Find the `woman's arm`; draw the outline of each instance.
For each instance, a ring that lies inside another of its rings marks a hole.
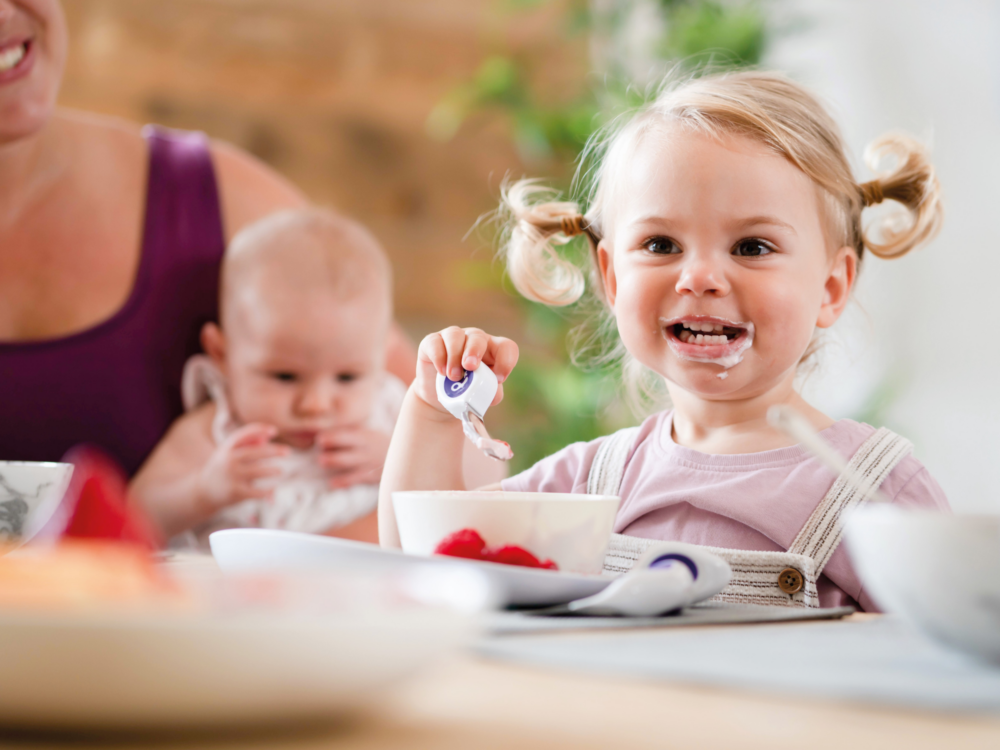
[[[399,547],[399,538],[391,503],[392,492],[404,490],[466,490],[463,474],[463,453],[466,441],[460,422],[438,403],[436,395],[436,375],[447,374],[459,381],[463,369],[474,370],[483,362],[492,367],[502,385],[516,363],[518,355],[517,345],[510,340],[491,336],[479,330],[453,327],[426,337],[421,343],[417,358],[417,375],[406,396],[392,436],[380,485],[379,502],[379,540],[383,547]],[[504,397],[501,384],[493,403],[497,403]]]

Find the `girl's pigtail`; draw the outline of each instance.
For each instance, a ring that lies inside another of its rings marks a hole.
[[[865,161],[874,172],[883,158],[890,156],[895,157],[896,163],[894,167],[882,173],[875,179],[859,186],[862,204],[866,207],[880,203],[884,200],[892,200],[904,205],[912,220],[901,225],[898,215],[883,216],[862,232],[862,244],[875,255],[884,258],[898,258],[932,238],[938,232],[942,220],[941,191],[926,146],[910,136],[899,133],[890,133],[879,138],[866,148]]]
[[[501,215],[505,216],[509,225],[509,231],[500,253],[505,256],[507,271],[516,289],[524,296],[532,300],[554,306],[570,305],[580,299],[586,288],[585,274],[580,268],[558,252],[557,246],[565,244],[575,235],[586,234],[594,251],[599,240],[587,219],[580,212],[577,203],[543,199],[555,197],[555,192],[539,184],[537,180],[524,179],[502,188],[501,201]]]

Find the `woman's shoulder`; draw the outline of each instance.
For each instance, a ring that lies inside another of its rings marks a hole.
[[[236,146],[223,141],[213,140],[210,146],[217,177],[227,242],[244,227],[276,211],[301,207],[307,204],[307,199],[291,182],[261,161]]]

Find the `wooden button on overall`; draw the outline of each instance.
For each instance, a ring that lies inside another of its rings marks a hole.
[[[792,595],[802,590],[804,586],[804,578],[799,570],[792,568],[786,568],[779,573],[778,580],[778,585],[781,590],[787,594]]]

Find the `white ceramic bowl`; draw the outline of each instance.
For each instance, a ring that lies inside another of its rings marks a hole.
[[[858,510],[847,520],[846,537],[850,554],[867,591],[884,611],[900,615],[939,642],[1000,664],[1000,516],[950,515],[926,511],[907,511],[887,506],[875,506]]]
[[[558,566],[560,571],[593,575],[601,572],[619,503],[618,497],[579,494],[460,491],[410,491],[393,493],[393,504],[403,552],[430,556],[439,543],[451,533],[466,528],[477,530],[489,546],[519,545],[541,559],[552,559]]]
[[[29,540],[53,514],[64,496],[72,474],[73,466],[67,463],[41,462],[0,461],[0,543],[8,550]]]

